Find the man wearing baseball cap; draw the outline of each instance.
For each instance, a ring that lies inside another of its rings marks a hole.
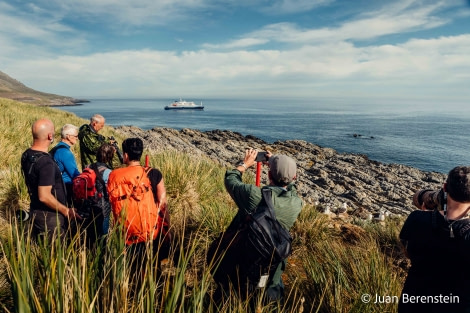
[[[298,216],[302,207],[302,202],[297,193],[294,183],[296,176],[296,164],[293,159],[285,155],[273,155],[269,152],[264,153],[269,167],[268,175],[270,184],[261,188],[251,184],[243,183],[242,178],[243,173],[256,163],[256,159],[258,152],[254,149],[246,149],[243,162],[239,163],[233,170],[228,170],[225,175],[225,185],[228,192],[238,207],[238,211],[231,224],[235,225],[246,219],[247,215],[256,212],[263,200],[263,190],[268,187],[271,191],[272,201],[274,205],[274,212],[276,218],[284,229],[288,230],[292,227]],[[284,287],[281,276],[286,264],[285,259],[277,268],[274,274],[267,281],[265,292],[265,297],[268,302],[282,300],[284,293]]]

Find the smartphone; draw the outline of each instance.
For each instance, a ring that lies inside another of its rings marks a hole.
[[[267,161],[266,154],[266,152],[258,152],[258,153],[255,160],[257,162],[263,162]]]

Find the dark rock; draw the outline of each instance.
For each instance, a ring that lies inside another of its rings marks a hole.
[[[92,102],[90,100],[82,99],[73,99],[72,102],[76,104],[88,103]]]
[[[434,189],[440,188],[445,179],[446,175],[441,173],[420,171],[418,169],[398,164],[387,164],[368,159],[367,155],[338,153],[334,149],[326,148],[301,140],[277,141],[273,143],[268,143],[251,135],[244,136],[237,132],[218,130],[203,132],[197,130],[185,129],[179,131],[174,129],[157,127],[147,131],[131,126],[121,126],[116,129],[125,137],[139,137],[143,139],[145,146],[151,150],[158,151],[171,149],[206,157],[217,163],[230,167],[243,158],[246,148],[252,147],[262,151],[270,150],[273,154],[279,153],[288,155],[296,160],[298,168],[296,185],[305,203],[310,204],[317,203],[321,206],[330,205],[332,211],[337,210],[342,203],[347,202],[350,210],[355,210],[360,208],[369,212],[387,211],[396,214],[404,215],[415,209],[412,203],[412,196],[416,190],[425,188]],[[267,182],[267,168],[263,167],[262,182]],[[249,170],[255,172],[254,168]]]

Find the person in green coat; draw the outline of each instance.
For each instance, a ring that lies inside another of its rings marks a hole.
[[[96,114],[90,118],[90,123],[82,125],[79,129],[78,137],[80,141],[80,153],[82,169],[91,164],[97,162],[96,156],[98,149],[102,144],[107,143],[107,141],[105,137],[99,134],[99,131],[104,127],[105,123],[105,119],[102,115]]]
[[[303,206],[302,201],[298,195],[294,184],[297,169],[295,161],[291,158],[285,155],[273,155],[269,152],[265,153],[269,167],[268,175],[269,179],[269,185],[262,187],[271,189],[275,215],[280,224],[287,230],[290,230],[297,218]],[[247,215],[255,212],[262,201],[262,188],[249,184],[243,183],[242,178],[243,173],[256,163],[257,150],[253,149],[249,149],[245,151],[243,162],[238,164],[235,169],[227,171],[225,175],[225,186],[228,192],[238,207],[238,211],[231,224],[241,222]],[[282,299],[284,295],[284,287],[281,276],[286,264],[285,259],[278,267],[275,273],[269,280],[265,292],[267,301],[278,301]]]

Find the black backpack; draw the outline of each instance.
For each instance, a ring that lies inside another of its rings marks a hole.
[[[25,183],[27,187],[29,196],[31,197],[32,196],[32,192],[31,188],[32,182],[29,180],[31,179],[30,175],[32,174],[33,170],[34,167],[39,160],[40,159],[45,156],[51,156],[47,153],[43,152],[38,152],[31,155],[28,155],[26,152],[22,154],[21,161],[22,173],[25,179]],[[28,171],[26,172],[27,167]]]
[[[453,222],[449,224],[448,229],[446,227],[445,231],[449,231],[449,238],[461,240],[470,241],[470,218],[463,218]],[[436,208],[432,213],[432,229],[434,234],[439,234],[439,229],[437,221],[437,217],[440,213]]]
[[[241,297],[254,290],[267,286],[270,282],[274,273],[280,264],[290,255],[292,239],[289,232],[281,226],[275,216],[271,195],[271,189],[266,188],[262,190],[263,200],[254,213],[247,215],[240,225],[231,225],[215,240],[210,245],[207,256],[207,262],[212,265],[211,273],[215,281],[227,290],[231,283],[236,289],[241,291]]]

